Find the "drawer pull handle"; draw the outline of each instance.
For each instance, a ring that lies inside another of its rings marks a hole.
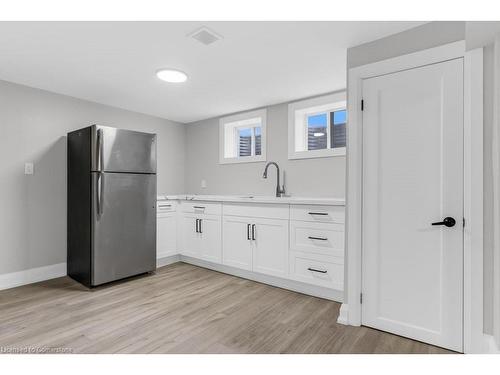
[[[318,212],[309,212],[309,215],[317,215],[324,216],[328,216],[328,213]]]
[[[325,274],[327,273],[327,270],[320,270],[313,268],[309,267],[308,270],[314,272]]]
[[[326,241],[329,239],[327,238],[317,237],[309,236],[308,238],[312,240],[315,240]]]
[[[205,207],[201,206],[193,206],[194,209],[205,209]]]
[[[170,207],[173,205],[169,204],[165,205],[166,204],[159,204],[160,209],[161,208],[166,207]]]

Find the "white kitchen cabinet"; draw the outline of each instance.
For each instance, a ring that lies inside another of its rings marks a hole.
[[[304,252],[321,254],[331,256],[344,257],[344,238],[345,236],[343,224],[335,224],[319,222],[296,221],[292,220],[290,223],[290,250]]]
[[[223,227],[223,264],[243,269],[275,276],[285,277],[288,272],[288,220],[276,219],[270,219],[250,217],[224,216]]]
[[[199,219],[199,232],[198,234],[200,242],[199,246],[200,252],[200,258],[211,262],[220,263],[222,262],[221,229],[221,217],[204,216]]]
[[[223,220],[223,250],[222,263],[226,265],[248,270],[252,270],[253,246],[251,239],[251,224],[249,218],[241,217],[225,216]]]
[[[285,277],[288,273],[288,220],[255,218],[254,217],[252,226],[253,260],[253,271],[280,277]]]
[[[297,252],[293,251],[290,254],[290,278],[302,282],[339,290],[343,290],[344,274],[344,265],[343,258],[327,256],[318,254]]]
[[[157,258],[161,258],[178,254],[177,245],[177,220],[175,212],[171,213],[158,215],[157,220]]]
[[[221,227],[221,204],[193,204],[189,202],[181,205],[180,222],[181,229],[180,230],[181,235],[180,253],[184,255],[217,263],[222,263],[222,249],[221,242],[222,238]]]
[[[179,216],[180,226],[180,253],[183,255],[199,258],[201,255],[201,237],[198,232],[199,217],[194,214],[182,214]]]
[[[177,237],[177,225],[176,202],[158,201],[157,208],[157,228],[156,232],[157,240],[157,257],[158,259],[178,254]]]
[[[176,202],[169,200],[158,204],[158,257],[180,254],[182,261],[264,282],[269,282],[269,276],[273,276],[271,284],[310,294],[341,301],[341,293],[343,289],[344,269],[344,206],[271,203],[196,201],[191,200]]]

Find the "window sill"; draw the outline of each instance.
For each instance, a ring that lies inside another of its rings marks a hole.
[[[329,157],[346,156],[346,148],[345,147],[341,148],[324,150],[304,151],[300,152],[294,152],[289,154],[288,157],[289,160],[303,159],[324,158]]]
[[[223,158],[219,160],[219,164],[237,164],[246,163],[261,162],[265,162],[267,158],[263,155],[261,156],[256,156],[250,157],[252,156],[237,158]]]

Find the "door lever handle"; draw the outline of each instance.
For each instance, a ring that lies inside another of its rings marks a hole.
[[[451,217],[447,217],[442,220],[444,221],[438,222],[433,222],[432,225],[434,226],[439,225],[443,225],[447,227],[451,227],[455,226],[456,222],[457,221],[453,218]]]

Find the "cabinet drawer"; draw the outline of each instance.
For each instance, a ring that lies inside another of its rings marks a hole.
[[[158,200],[157,203],[157,212],[158,214],[162,213],[175,212],[177,207],[177,203],[176,201],[168,200]]]
[[[343,258],[344,254],[344,224],[320,223],[297,221],[290,221],[290,249],[298,251],[314,253],[338,257]]]
[[[289,220],[289,208],[288,204],[262,204],[250,203],[240,204],[224,203],[223,210],[223,214],[226,216],[230,216],[253,217],[261,218],[284,219]]]
[[[330,206],[308,205],[290,205],[290,219],[295,220],[316,222],[345,223],[345,206]]]
[[[181,204],[181,208],[182,212],[187,213],[201,214],[210,215],[221,215],[222,211],[222,207],[221,203],[217,203],[200,201],[194,201],[196,202],[188,201],[183,201]]]
[[[298,281],[339,290],[343,290],[344,272],[344,268],[343,261],[334,257],[316,256],[313,254],[305,254],[294,252],[292,252],[290,259],[290,277]]]

